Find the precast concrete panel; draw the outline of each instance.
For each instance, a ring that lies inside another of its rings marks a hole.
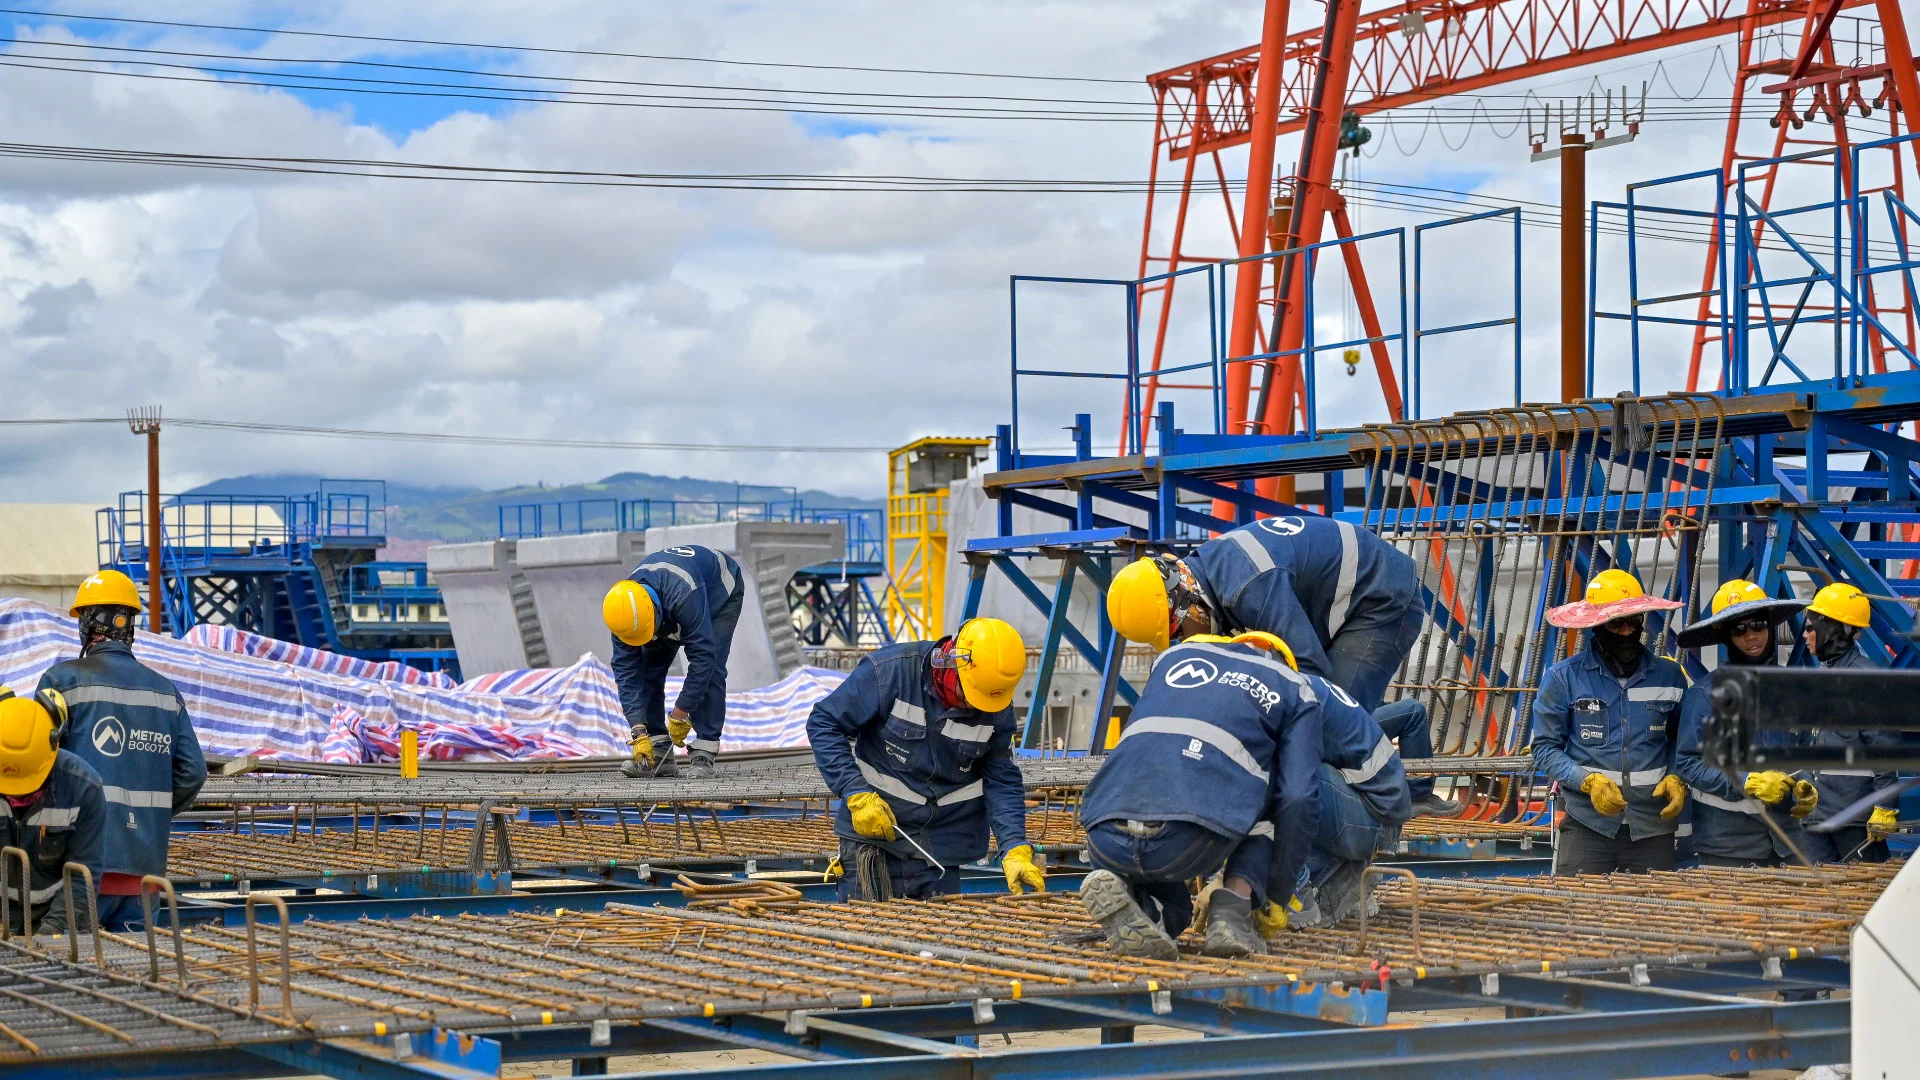
[[[516,542],[509,539],[429,547],[427,554],[428,571],[441,590],[462,672],[468,678],[493,672],[549,666],[549,658],[534,605],[532,591],[516,562]]]
[[[614,583],[626,577],[646,552],[646,535],[639,530],[522,539],[518,543],[517,563],[530,586],[543,638],[554,664],[570,664],[589,652],[608,664],[612,658],[612,638],[602,618],[602,599]]]

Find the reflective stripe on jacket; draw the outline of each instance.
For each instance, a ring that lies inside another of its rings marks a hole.
[[[102,802],[102,786],[96,772],[76,755],[61,749],[39,801],[18,818],[7,800],[0,797],[0,835],[5,845],[25,850],[30,864],[31,894],[37,926],[53,921],[49,926],[64,926],[63,871],[67,861],[88,866],[97,889],[103,874],[102,841],[108,812]],[[17,870],[9,859],[3,879],[12,899],[18,901]],[[75,880],[75,917],[85,924],[81,883]],[[20,925],[17,910],[10,914],[16,928]]]
[[[165,875],[172,816],[191,805],[208,772],[183,699],[172,682],[139,661],[125,642],[107,641],[96,644],[86,656],[55,665],[42,676],[39,687],[57,689],[68,702],[70,718],[62,746],[88,764],[98,776],[108,816],[101,842],[101,858],[107,872]]]
[[[1228,625],[1217,629],[1226,634],[1255,629],[1276,634],[1289,644],[1303,672],[1326,677],[1332,673],[1324,650],[1352,616],[1384,607],[1403,612],[1419,602],[1417,571],[1414,561],[1369,530],[1341,521],[1308,514],[1265,518],[1233,530],[1200,546],[1185,562],[1209,594],[1216,611]]]
[[[725,662],[731,650],[731,640],[720,641],[711,624],[712,614],[741,589],[742,570],[731,555],[702,545],[682,545],[648,553],[627,578],[651,588],[658,602],[659,627],[647,646],[633,647],[614,637],[612,666],[620,687],[623,708],[632,729],[645,726],[645,705],[638,683],[641,654],[651,651],[684,649],[688,668],[674,707],[691,714],[706,698],[716,680],[725,681]]]
[[[1704,679],[1687,689],[1682,701],[1679,734],[1672,768],[1690,788],[1694,847],[1697,853],[1735,859],[1765,860],[1773,856],[1791,858],[1791,849],[1767,826],[1767,816],[1805,852],[1804,826],[1791,816],[1792,800],[1773,808],[1744,794],[1745,773],[1738,776],[1738,786],[1719,770],[1708,766],[1701,757],[1704,721],[1711,711],[1709,685]],[[1790,734],[1767,730],[1756,735],[1755,747],[1784,748],[1792,743]]]
[[[1688,684],[1681,666],[1673,660],[1658,657],[1642,645],[1640,666],[1625,680],[1615,676],[1595,651],[1590,637],[1584,649],[1548,670],[1532,708],[1533,765],[1548,778],[1559,782],[1567,814],[1601,834],[1613,838],[1625,824],[1630,839],[1674,833],[1678,823],[1658,816],[1666,801],[1653,797],[1652,790],[1672,769],[1680,704]],[[1580,786],[1591,772],[1605,776],[1619,787],[1629,806],[1622,815],[1599,815]]]
[[[817,766],[830,789],[841,799],[860,792],[879,792],[887,801],[901,827],[934,858],[949,868],[987,855],[989,823],[1002,851],[1026,842],[1024,782],[1011,750],[1016,722],[1011,707],[989,715],[965,705],[951,709],[941,703],[931,683],[930,655],[937,642],[903,642],[871,652],[809,715],[807,729]],[[836,834],[877,845],[904,859],[923,858],[904,838],[888,842],[858,836],[844,801],[835,814]]]

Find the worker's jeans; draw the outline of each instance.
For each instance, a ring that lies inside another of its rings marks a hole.
[[[1401,759],[1430,758],[1434,753],[1430,717],[1426,706],[1415,699],[1407,698],[1380,707],[1373,712],[1373,718],[1387,737],[1396,741]],[[1434,776],[1407,776],[1412,799],[1416,802],[1433,794],[1435,783]]]
[[[1608,837],[1567,816],[1561,821],[1553,874],[1560,876],[1621,872],[1638,873],[1674,870],[1677,859],[1675,835],[1667,834],[1631,839],[1624,824],[1616,836]]]
[[[961,875],[958,866],[947,868],[943,873],[927,861],[917,858],[901,858],[874,846],[843,838],[839,841],[842,873],[837,889],[838,899],[843,902],[871,898],[863,896],[856,867],[860,848],[868,848],[884,856],[892,899],[926,900],[939,895],[958,894],[961,890]]]
[[[1315,885],[1322,882],[1343,862],[1371,863],[1382,839],[1383,827],[1365,801],[1332,766],[1322,763],[1318,773],[1320,814],[1316,835],[1306,861],[1306,874]],[[1280,890],[1270,888],[1270,893],[1277,896]]]
[[[1270,861],[1271,841],[1236,840],[1191,822],[1146,823],[1152,835],[1135,835],[1123,821],[1105,821],[1087,829],[1087,848],[1092,866],[1113,873],[1126,883],[1134,900],[1149,917],[1156,919],[1169,937],[1177,938],[1193,922],[1194,906],[1187,884],[1191,879],[1209,877],[1224,866],[1228,876],[1241,876],[1259,888],[1266,879],[1266,866],[1242,865],[1257,846],[1258,862]]]
[[[721,739],[726,709],[726,658],[740,614],[746,585],[743,581],[738,590],[709,615],[712,632],[722,652],[709,694],[688,712],[694,739],[717,742]],[[643,713],[647,731],[652,736],[668,735],[666,716],[671,704],[665,700],[664,688],[669,669],[681,649],[677,640],[657,639],[642,649],[640,669],[640,689],[643,700]]]
[[[1889,847],[1884,841],[1867,843],[1867,831],[1864,825],[1844,827],[1829,833],[1806,832],[1804,849],[1809,859],[1817,863],[1836,863],[1844,861],[1885,862],[1889,857]]]
[[[1345,690],[1361,707],[1371,712],[1381,707],[1389,681],[1405,660],[1419,636],[1425,615],[1416,599],[1404,608],[1388,604],[1353,614],[1328,644],[1326,650],[1331,682]]]

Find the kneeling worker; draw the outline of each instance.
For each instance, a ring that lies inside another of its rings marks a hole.
[[[1081,813],[1094,872],[1083,881],[1080,900],[1123,955],[1176,959],[1175,940],[1194,918],[1188,882],[1222,871],[1225,883],[1210,901],[1204,950],[1210,956],[1236,956],[1267,951],[1251,915],[1266,906],[1271,880],[1294,884],[1316,840],[1322,809],[1320,771],[1324,760],[1363,777],[1356,784],[1392,784],[1398,792],[1390,810],[1404,822],[1410,801],[1397,757],[1365,710],[1323,679],[1297,673],[1287,644],[1270,634],[1248,633],[1232,640],[1198,634],[1160,656],[1117,744],[1085,791]]]
[[[806,727],[817,765],[833,794],[843,801],[834,818],[843,872],[838,893],[842,900],[922,899],[960,891],[960,865],[986,857],[989,825],[1000,846],[1009,889],[1044,891],[1044,877],[1026,840],[1024,781],[1010,749],[1016,723],[1010,706],[1014,688],[1024,673],[1028,654],[1014,627],[997,619],[974,618],[938,642],[905,642],[879,649],[863,658],[846,680],[813,708]]]
[[[1642,642],[1646,611],[1681,608],[1678,602],[1646,596],[1639,580],[1621,569],[1608,569],[1592,577],[1581,600],[1549,610],[1548,622],[1563,629],[1591,629],[1586,647],[1547,670],[1532,710],[1533,767],[1559,785],[1566,809],[1555,851],[1555,875],[1673,870],[1676,862],[1675,834],[1688,789],[1672,770],[1679,707],[1687,686],[1686,674],[1676,661],[1656,656]]]
[[[1693,844],[1703,866],[1788,866],[1796,846],[1804,853],[1808,842],[1800,821],[1816,809],[1819,799],[1814,783],[1777,771],[1749,772],[1736,781],[1703,761],[1701,754],[1704,723],[1711,710],[1709,682],[1703,679],[1690,686],[1682,700],[1678,743],[1673,768],[1691,790],[1694,802]],[[1756,583],[1736,578],[1720,586],[1710,602],[1710,615],[1678,632],[1677,641],[1682,648],[1724,647],[1723,664],[1735,666],[1778,666],[1780,648],[1778,626],[1807,605],[1801,600],[1772,598]],[[1756,748],[1784,748],[1791,737],[1779,732],[1761,732],[1755,737]]]
[[[687,775],[697,778],[711,777],[720,744],[726,709],[727,664],[744,591],[740,566],[728,553],[702,546],[684,545],[649,553],[626,579],[616,583],[603,600],[603,619],[614,637],[612,666],[631,733],[632,760],[622,764],[621,773],[635,778],[680,776],[673,747],[688,746]],[[665,709],[664,690],[669,667],[682,649],[688,664],[681,690],[670,713]]]
[[[0,819],[5,819],[0,841],[26,851],[31,869],[29,887],[35,932],[60,933],[68,930],[63,891],[64,866],[70,861],[87,866],[98,884],[102,871],[102,840],[106,814],[100,777],[75,754],[58,748],[66,717],[66,705],[57,692],[42,690],[30,699],[16,696],[11,689],[0,686]],[[10,894],[11,932],[20,932],[19,884],[14,878],[15,864],[7,859],[0,881]],[[81,924],[76,930],[88,930],[86,901],[76,894],[74,916]]]

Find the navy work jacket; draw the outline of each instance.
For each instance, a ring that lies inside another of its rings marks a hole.
[[[1367,529],[1314,514],[1265,518],[1233,530],[1203,544],[1184,561],[1206,591],[1223,636],[1254,629],[1275,634],[1287,642],[1303,672],[1328,677],[1331,672],[1325,649],[1351,617],[1378,609],[1405,611],[1418,603],[1418,572],[1413,560]]]
[[[1624,680],[1612,674],[1590,640],[1577,654],[1550,667],[1535,699],[1532,718],[1532,750],[1535,769],[1560,784],[1566,812],[1582,824],[1611,839],[1625,826],[1630,840],[1675,833],[1678,821],[1659,817],[1666,803],[1651,792],[1673,767],[1679,708],[1688,683],[1679,663],[1655,655],[1643,645],[1639,667]],[[1605,776],[1619,787],[1629,806],[1622,815],[1600,815],[1580,786],[1591,772]]]
[[[740,565],[727,553],[699,545],[683,545],[648,553],[627,578],[651,588],[658,601],[659,625],[651,642],[636,648],[614,638],[612,667],[619,683],[623,709],[632,727],[644,727],[645,707],[640,686],[641,657],[647,652],[685,649],[687,671],[674,707],[691,714],[705,701],[716,680],[724,681],[724,664],[731,647],[731,640],[720,641],[712,626],[712,614],[741,588]]]
[[[62,870],[69,861],[87,866],[97,888],[103,873],[102,838],[107,823],[100,778],[91,767],[73,753],[61,749],[38,800],[17,814],[6,798],[0,796],[0,846],[20,847],[27,853],[36,930],[56,931],[66,928]],[[4,882],[13,903],[9,914],[15,930],[21,927],[18,903],[17,867],[10,864],[5,867]],[[75,876],[74,914],[85,929],[86,911],[82,882]]]
[[[184,702],[173,682],[135,659],[130,645],[113,640],[96,644],[87,655],[55,665],[42,676],[38,687],[55,689],[65,697],[71,714],[62,746],[87,763],[99,777],[108,817],[101,843],[101,856],[106,872],[166,875],[168,841],[173,815],[189,807],[208,776],[205,762]]]
[[[1868,795],[1893,785],[1898,777],[1893,773],[1864,768],[1843,768],[1820,771],[1814,777],[1819,796],[1818,806],[1806,820],[1809,825],[1826,820]],[[1900,734],[1891,732],[1836,731],[1823,729],[1813,732],[1810,742],[1815,747],[1889,748],[1900,745]],[[1869,657],[1856,642],[1854,648],[1826,667],[1840,669],[1875,669],[1882,666]],[[1860,828],[1866,817],[1861,814],[1852,824]]]
[[[817,766],[829,787],[841,800],[860,792],[877,792],[885,798],[902,829],[931,856],[949,868],[987,855],[989,823],[1002,851],[1026,843],[1024,780],[1011,752],[1015,721],[1011,708],[988,714],[964,705],[951,709],[940,702],[931,682],[930,656],[937,642],[903,642],[869,653],[840,685],[813,708],[806,725]],[[859,836],[843,801],[835,816],[836,835],[879,846],[901,859],[924,860],[904,837],[891,842]]]
[[[1701,756],[1704,721],[1711,712],[1709,685],[1704,679],[1687,689],[1682,701],[1679,734],[1673,769],[1691,789],[1693,841],[1697,853],[1733,859],[1764,861],[1772,857],[1791,858],[1792,851],[1767,824],[1767,817],[1805,851],[1803,824],[1791,816],[1792,799],[1772,807],[1744,794],[1745,773],[1738,776],[1738,785],[1724,773],[1706,764]],[[1793,735],[1778,731],[1762,731],[1755,738],[1755,747],[1783,749],[1792,744]]]

